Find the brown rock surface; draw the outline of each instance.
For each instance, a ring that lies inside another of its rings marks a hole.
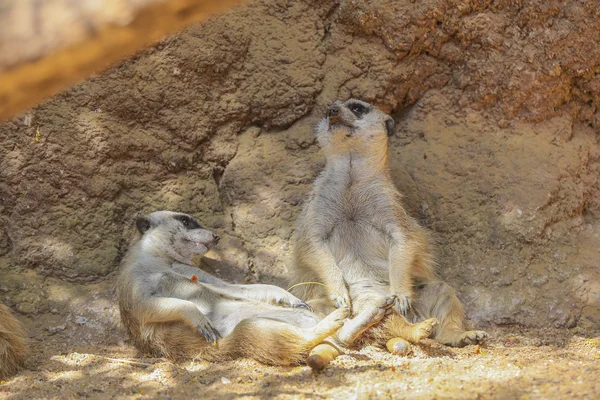
[[[372,361],[361,361],[361,356],[341,360],[332,377],[311,378],[305,370],[271,369],[241,362],[218,366],[169,367],[163,383],[144,389],[157,396],[172,393],[180,382],[215,396],[228,390],[251,397],[276,394],[289,397],[310,395],[367,397],[416,389],[414,398],[453,393],[458,397],[514,395],[553,396],[552,383],[581,396],[595,397],[600,390],[588,377],[597,374],[597,346],[576,335],[597,336],[600,323],[600,125],[597,108],[600,100],[600,20],[595,2],[559,1],[345,1],[255,1],[175,36],[0,126],[0,287],[2,299],[21,313],[39,342],[40,356],[30,363],[55,372],[68,367],[83,373],[121,374],[106,363],[90,357],[74,362],[72,351],[122,358],[136,354],[124,346],[111,287],[119,259],[125,251],[134,214],[161,208],[190,212],[226,237],[210,257],[235,265],[232,270],[221,267],[219,274],[238,281],[261,281],[284,285],[293,224],[312,183],[324,164],[311,131],[329,101],[352,96],[376,103],[394,115],[399,129],[392,141],[392,173],[410,211],[434,232],[441,275],[456,288],[471,320],[497,332],[485,361],[473,349],[457,351],[459,362],[431,349],[413,358],[386,359],[383,353],[366,351]],[[33,371],[16,378],[9,391],[16,396],[38,377]],[[518,325],[538,329],[523,331],[528,344],[511,345],[510,338],[523,328],[494,329],[494,325]],[[379,374],[376,365],[382,359],[403,371],[401,381],[392,381],[390,371]],[[139,392],[141,375],[133,373],[122,379],[132,394]],[[233,384],[220,386],[219,377],[234,370]],[[572,369],[585,368],[580,387]],[[366,380],[380,383],[379,388],[358,388]],[[472,372],[463,382],[454,378],[466,369]],[[75,383],[63,376],[65,388]],[[274,374],[273,379],[262,378],[262,372]]]

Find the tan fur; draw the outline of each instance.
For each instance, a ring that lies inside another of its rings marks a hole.
[[[147,346],[139,348],[144,352],[160,356],[164,356],[174,360],[183,360],[195,357],[211,361],[218,361],[243,357],[250,358],[269,365],[298,365],[303,363],[310,351],[334,333],[342,324],[348,313],[342,309],[332,314],[330,319],[321,326],[326,328],[317,334],[301,330],[296,327],[284,322],[262,318],[251,318],[243,320],[236,326],[232,333],[217,342],[217,347],[206,342],[205,338],[195,334],[187,327],[182,324],[162,324],[156,327],[152,341],[147,341]]]
[[[27,342],[25,332],[21,324],[12,314],[9,308],[0,303],[0,380],[6,379],[16,373],[19,369],[23,367],[27,353]]]
[[[322,282],[335,290],[328,290],[316,285],[299,286],[295,292],[300,298],[319,304],[322,311],[347,304],[351,305],[356,318],[370,310],[384,298],[393,296],[395,313],[391,313],[364,338],[374,338],[380,345],[397,336],[412,342],[431,336],[445,344],[457,346],[483,341],[488,335],[480,331],[465,331],[464,315],[461,305],[452,289],[437,278],[427,232],[404,210],[399,192],[393,185],[388,166],[388,131],[393,131],[393,122],[389,116],[370,104],[351,99],[346,102],[336,102],[329,108],[328,117],[323,119],[317,129],[317,138],[327,158],[327,167],[315,182],[313,191],[298,220],[294,240],[291,283],[314,281]],[[406,317],[417,323],[411,324]]]
[[[267,364],[280,365],[298,364],[304,360],[309,351],[339,329],[349,313],[349,309],[338,309],[322,320],[310,310],[308,305],[282,289],[271,285],[236,285],[227,283],[191,265],[193,259],[204,254],[218,238],[211,232],[202,228],[188,215],[161,210],[139,219],[137,225],[141,235],[133,244],[124,260],[118,282],[119,304],[123,323],[136,346],[143,352],[175,359],[198,357],[212,361],[242,357],[250,357]]]

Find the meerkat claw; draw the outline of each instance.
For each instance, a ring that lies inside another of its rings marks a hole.
[[[396,301],[397,296],[393,295],[386,297],[384,302],[383,307],[390,306]]]
[[[404,316],[406,316],[411,307],[411,304],[410,297],[401,295],[397,295],[394,301],[395,305],[395,307],[398,313]]]
[[[222,338],[218,331],[208,322],[205,323],[196,327],[197,332],[207,340],[211,344]]]
[[[333,304],[336,309],[343,308],[351,308],[351,304],[345,299],[342,297],[341,297],[338,296],[333,299]]]
[[[300,302],[300,303],[295,304],[294,303],[293,308],[300,308],[305,309],[312,312],[313,310],[313,309],[309,304],[304,302]]]

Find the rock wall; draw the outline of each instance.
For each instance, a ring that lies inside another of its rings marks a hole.
[[[89,284],[111,279],[126,248],[134,215],[162,208],[192,213],[226,237],[210,257],[233,264],[232,270],[219,272],[235,281],[262,281],[284,285],[289,242],[295,221],[312,182],[324,165],[311,130],[328,103],[338,98],[357,97],[377,104],[394,116],[399,128],[392,142],[392,173],[410,211],[435,233],[441,275],[456,287],[470,317],[477,322],[600,329],[600,122],[597,108],[600,101],[600,12],[592,1],[398,1],[386,0],[294,1],[280,0],[253,2],[166,39],[99,76],[95,76],[0,127],[0,269],[4,300],[30,316],[48,311],[47,299],[60,285]]]

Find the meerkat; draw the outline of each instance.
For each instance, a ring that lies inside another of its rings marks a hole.
[[[11,376],[23,367],[27,353],[27,342],[25,332],[20,322],[14,317],[9,308],[0,303],[0,381]]]
[[[271,285],[240,285],[227,283],[194,266],[191,260],[204,254],[220,239],[214,233],[201,227],[190,215],[167,211],[158,211],[137,219],[136,224],[138,234],[123,261],[117,284],[119,303],[122,321],[134,343],[142,352],[177,359],[196,357],[214,361],[239,357],[248,357],[270,365],[289,365],[301,363],[311,349],[336,332],[343,325],[350,308],[339,308],[322,319],[314,313],[306,303],[281,288]]]
[[[388,165],[388,141],[395,129],[394,120],[376,107],[363,101],[352,99],[345,102],[337,101],[328,107],[327,114],[319,123],[316,130],[318,142],[326,156],[326,167],[314,184],[312,193],[298,219],[294,237],[291,271],[291,283],[318,281],[332,289],[316,285],[306,285],[295,288],[295,294],[324,311],[330,308],[350,305],[356,318],[370,311],[374,304],[392,295],[394,312],[368,332],[377,341],[388,341],[388,348],[394,352],[394,343],[398,343],[398,352],[405,348],[405,341],[393,341],[396,336],[414,343],[429,336],[446,345],[461,346],[483,342],[488,337],[484,331],[466,330],[463,309],[452,288],[437,277],[427,231],[409,216],[402,204],[402,195],[393,184]]]

